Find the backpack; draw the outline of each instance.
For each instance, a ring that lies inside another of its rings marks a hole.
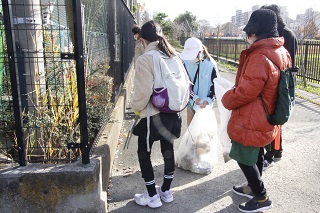
[[[269,114],[261,95],[260,96],[261,99],[265,110],[267,114],[267,119],[270,124],[275,125],[282,125],[288,121],[293,111],[293,110],[295,103],[295,74],[293,74],[299,70],[296,68],[286,68],[285,70],[281,70],[276,64],[280,71],[280,79],[278,85],[278,93],[277,91],[278,96],[277,98],[275,110],[273,114],[271,115]]]
[[[179,112],[186,108],[189,101],[190,95],[191,83],[182,62],[178,56],[169,57],[160,51],[152,50],[144,53],[153,56],[154,70],[154,78],[153,93],[151,97],[151,101],[153,105],[161,112],[168,113],[174,113]]]

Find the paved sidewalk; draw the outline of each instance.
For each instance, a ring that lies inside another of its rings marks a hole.
[[[141,176],[136,152],[137,148],[137,136],[132,136],[128,149],[123,149],[128,130],[133,121],[133,117],[132,112],[128,111],[126,119],[124,123],[113,168],[108,198],[108,210],[110,213],[155,212],[161,212],[190,213],[199,212],[203,213],[212,212],[223,212],[228,213],[238,212],[238,205],[248,199],[234,194],[231,186],[245,183],[245,178],[234,160],[224,163],[222,153],[222,147],[220,143],[218,146],[218,152],[219,160],[212,172],[208,175],[200,175],[196,174],[176,168],[172,189],[174,197],[174,201],[169,204],[163,203],[163,206],[157,209],[151,209],[147,207],[141,207],[134,203],[133,199],[134,193],[141,193],[145,191],[144,181]],[[290,120],[283,128],[283,159],[276,163],[264,173],[263,178],[269,195],[273,202],[274,208],[265,212],[280,213],[299,212],[303,213],[308,212],[319,212],[320,204],[318,196],[320,191],[319,177],[320,175],[320,131],[319,127],[320,119],[320,106],[300,98],[297,98],[296,106],[293,114]],[[155,179],[156,183],[161,185],[163,173],[163,161],[160,152],[159,143],[155,143],[152,152],[153,163],[155,170]],[[221,76],[232,81],[234,80],[234,74],[221,71]],[[182,135],[186,130],[186,113],[184,110],[183,115],[183,124]],[[315,99],[320,97],[314,97],[307,93],[301,94]],[[215,109],[218,122],[219,120],[219,113],[216,106]],[[177,149],[180,139],[175,140],[175,148]]]
[[[315,103],[319,105],[320,105],[320,96],[315,94],[310,93],[306,91],[300,89],[296,89],[296,92],[297,96],[302,98],[306,100],[311,100],[311,102]]]

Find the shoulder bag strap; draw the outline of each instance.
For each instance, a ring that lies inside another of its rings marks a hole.
[[[265,103],[263,99],[261,94],[259,94],[259,96],[261,100],[265,111],[268,116],[269,114],[269,113]]]
[[[267,108],[265,103],[263,99],[261,94],[259,94],[259,96],[261,100],[265,111],[267,115],[270,115]],[[276,64],[269,58],[268,59],[276,66],[276,68],[277,66],[280,71],[281,73],[281,71],[280,67]]]
[[[199,75],[200,64],[199,64],[196,72],[194,78],[192,88],[192,92],[193,90],[193,88]],[[189,77],[189,80],[191,80],[190,76],[184,63],[183,64],[183,65],[185,68]]]
[[[196,71],[194,79],[193,84],[195,84],[199,75],[200,63],[198,65],[197,71]]]

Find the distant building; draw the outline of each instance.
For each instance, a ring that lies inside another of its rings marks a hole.
[[[258,5],[254,5],[253,7],[252,5],[252,9],[251,13],[255,11],[256,10],[257,10],[261,7]]]
[[[250,17],[251,13],[252,12],[245,12],[244,14],[243,12],[241,25],[246,25],[246,24],[248,21]]]
[[[238,37],[241,33],[241,31],[239,27],[234,24],[230,22],[226,23],[221,26],[221,34],[222,32],[223,36],[228,37]]]
[[[307,8],[309,9],[306,9],[304,14],[299,14],[296,16],[296,20],[291,23],[290,26],[293,30],[299,39],[300,38],[313,38],[319,35],[320,23],[320,12],[315,11],[314,12],[312,8]],[[312,23],[315,25],[308,25]]]
[[[290,27],[293,31],[297,31],[303,26],[307,23],[310,22],[311,18],[315,21],[315,25],[320,29],[320,12],[313,11],[312,7],[307,9],[306,10],[304,14],[300,14],[296,16],[296,20],[291,19],[289,16],[288,9],[287,11],[287,6],[280,6],[281,13],[283,20],[289,28]],[[261,7],[259,5],[256,5],[252,6],[251,11],[242,12],[242,10],[236,10],[235,16],[231,16],[231,23],[226,23],[221,26],[225,26],[225,29],[223,30],[223,34],[227,36],[229,35],[234,36],[238,35],[242,33],[242,30],[247,23],[253,11],[257,10]],[[237,28],[239,30],[237,30],[233,28]],[[236,33],[239,32],[241,33]]]
[[[236,26],[241,26],[243,21],[242,16],[242,10],[236,10],[235,23]]]

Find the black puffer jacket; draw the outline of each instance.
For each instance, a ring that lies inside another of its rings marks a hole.
[[[292,67],[294,67],[296,65],[295,60],[296,57],[295,57],[298,47],[298,41],[295,35],[292,30],[288,28],[285,24],[279,24],[277,29],[279,34],[279,36],[284,38],[284,45],[283,45],[287,50],[289,53],[291,57],[292,63]]]

